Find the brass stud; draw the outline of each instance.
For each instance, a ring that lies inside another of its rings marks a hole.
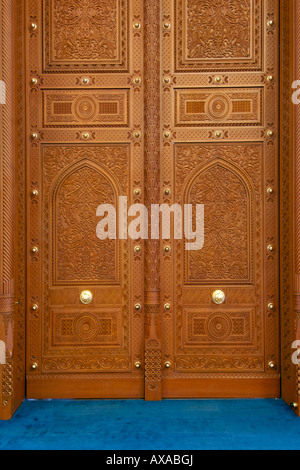
[[[276,368],[276,364],[272,361],[271,360],[268,364],[268,368],[272,370],[274,370]]]
[[[31,79],[31,85],[35,86],[36,84],[37,86],[38,80],[38,79],[34,77],[34,78]]]
[[[217,83],[221,83],[222,81],[222,77],[220,76],[216,76],[214,79],[215,82]]]
[[[275,23],[273,20],[269,20],[267,23],[268,28],[269,27],[273,27]]]
[[[165,22],[163,26],[163,27],[165,30],[169,30],[171,27],[170,23],[166,22]]]
[[[171,194],[171,190],[168,188],[167,187],[164,191],[164,195],[167,196],[169,196]]]
[[[167,311],[169,311],[171,309],[171,305],[168,303],[167,302],[164,306],[164,310]]]
[[[82,138],[85,140],[87,140],[91,137],[90,136],[89,132],[84,132],[82,134]]]
[[[295,402],[294,402],[290,404],[290,407],[295,410],[298,408],[298,404]]]
[[[140,311],[142,308],[141,304],[137,303],[136,305],[135,303],[135,309],[136,311]]]
[[[272,195],[274,193],[274,189],[271,187],[270,186],[267,190],[268,194]]]
[[[268,309],[270,310],[274,310],[275,309],[275,305],[273,303],[269,303],[268,305]]]
[[[38,138],[38,134],[35,132],[31,134],[31,138],[34,140],[36,140]]]
[[[274,249],[273,245],[268,245],[267,249],[269,252],[273,252],[274,250]]]
[[[80,295],[80,300],[83,304],[87,305],[91,303],[93,299],[93,295],[91,291],[87,290],[83,291],[82,291]]]
[[[36,189],[32,191],[32,196],[34,196],[35,197],[39,195],[38,189],[37,191]]]
[[[163,135],[165,139],[170,139],[171,135],[172,134],[168,131],[166,131],[166,133],[165,131]]]
[[[39,251],[38,247],[33,247],[32,249],[32,253],[35,254],[37,254]]]
[[[137,361],[136,363],[135,361],[135,368],[137,369],[141,369],[142,365],[141,362]]]
[[[141,132],[137,131],[139,132],[134,132],[133,136],[134,136],[135,139],[139,139],[141,136]]]
[[[31,31],[36,31],[38,27],[36,23],[31,23],[30,27]]]
[[[80,299],[81,303],[85,305],[89,305],[92,301],[93,299],[93,295],[91,291],[85,290],[86,291],[82,291],[80,295]]]
[[[169,77],[165,77],[163,80],[163,83],[166,85],[170,84],[171,80]]]
[[[268,130],[267,133],[268,137],[273,137],[274,136],[274,132],[272,130]]]
[[[141,78],[140,77],[136,77],[135,79],[134,77],[134,82],[136,85],[141,84]]]
[[[216,137],[218,138],[222,137],[222,132],[220,131],[216,131],[215,134]]]
[[[81,80],[82,84],[87,85],[91,82],[90,81],[88,77],[85,77]]]
[[[37,304],[33,304],[32,307],[32,311],[36,312],[37,311],[39,310],[39,306]]]
[[[269,76],[268,74],[267,79],[269,82],[273,82],[274,80],[274,76],[270,75]]]
[[[141,28],[141,24],[137,22],[133,24],[133,28],[136,30],[140,30]]]
[[[164,365],[164,366],[166,369],[170,369],[171,367],[171,362],[170,361],[166,361]]]
[[[170,253],[171,251],[171,247],[167,245],[167,246],[164,247],[164,252],[166,253]]]
[[[138,245],[134,247],[134,252],[138,254],[141,252],[141,246]]]
[[[141,194],[141,189],[138,188],[134,190],[135,197],[136,196],[140,196]]]
[[[33,363],[31,366],[32,371],[33,370],[37,370],[38,368],[38,364],[37,363]]]
[[[226,297],[225,293],[221,290],[217,290],[213,292],[212,297],[213,302],[218,305],[223,304],[225,301]]]

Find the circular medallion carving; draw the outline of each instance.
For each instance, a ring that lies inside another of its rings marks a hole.
[[[231,100],[224,94],[215,94],[207,101],[206,106],[206,112],[211,119],[216,120],[223,120],[227,118],[231,112]]]
[[[81,121],[92,121],[96,118],[97,114],[97,102],[93,97],[84,95],[79,97],[74,101],[73,108],[73,112],[77,119]]]
[[[99,323],[97,319],[94,315],[90,314],[83,314],[78,317],[75,321],[75,333],[84,341],[90,341],[94,340],[97,336],[99,331]]]
[[[232,323],[229,317],[225,314],[218,314],[214,315],[208,320],[207,325],[207,333],[213,341],[214,340],[223,340],[227,339],[230,335],[232,330]]]

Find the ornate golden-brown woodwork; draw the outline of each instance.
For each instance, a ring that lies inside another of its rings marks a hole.
[[[144,4],[145,14],[144,18],[145,38],[145,199],[148,207],[160,201],[160,117],[160,91],[161,87],[160,74],[160,56],[161,4],[160,0],[145,0]],[[145,333],[145,399],[150,400],[161,399],[161,353],[160,320],[161,305],[160,298],[160,242],[156,240],[148,240],[145,244],[145,312],[146,316]]]
[[[299,134],[299,110],[291,104],[291,84],[300,74],[293,45],[299,43],[300,10],[297,0],[168,0],[160,1],[120,0],[31,0],[1,1],[1,78],[6,80],[7,104],[0,109],[1,129],[0,232],[2,255],[0,261],[0,340],[4,339],[7,346],[6,366],[0,366],[0,418],[9,418],[23,399],[25,387],[25,306],[27,315],[27,376],[29,397],[145,397],[152,400],[163,397],[220,396],[278,396],[280,370],[283,397],[299,414],[299,369],[291,363],[291,346],[299,333],[299,311],[298,142],[292,139]],[[142,242],[112,241],[106,245],[88,234],[97,221],[94,208],[103,201],[114,203],[122,193],[130,202],[205,203],[205,245],[202,251],[186,253],[181,242],[172,240]],[[278,296],[278,269],[280,251],[281,303]],[[90,291],[90,303],[81,303],[81,293]],[[280,138],[280,188],[277,170],[279,134]],[[281,368],[279,354],[279,313],[281,317]],[[281,39],[279,80],[278,47],[279,29]],[[280,131],[277,111],[280,82]],[[15,48],[11,36],[15,16]],[[25,277],[29,294],[25,304]],[[222,291],[224,296],[214,297],[215,291]],[[280,249],[277,234],[280,219]],[[25,238],[26,216],[29,229]],[[280,195],[280,214],[276,211]],[[25,181],[25,159],[28,177]]]
[[[0,45],[2,50],[0,65],[0,79],[5,83],[6,89],[5,100],[0,103],[0,127],[1,131],[0,140],[1,155],[0,168],[0,244],[1,248],[0,261],[0,340],[5,343],[6,351],[5,364],[0,366],[0,417],[9,418],[14,411],[18,399],[14,399],[14,384],[16,376],[15,366],[17,348],[14,342],[15,302],[15,253],[14,249],[15,237],[15,223],[14,219],[15,203],[15,176],[14,171],[15,167],[14,156],[15,149],[14,142],[14,83],[14,67],[13,63],[14,51],[14,43],[11,37],[11,32],[13,25],[14,4],[11,0],[3,0],[0,7]]]
[[[279,325],[278,266],[279,242],[277,234],[278,203],[278,87],[279,79],[278,56],[279,19],[277,2],[272,0],[217,1],[213,0],[167,0],[163,3],[162,20],[170,23],[170,29],[163,34],[162,47],[162,67],[165,79],[162,95],[162,127],[168,131],[170,138],[165,140],[162,153],[161,174],[162,184],[170,189],[170,203],[204,204],[205,217],[204,246],[200,251],[185,251],[183,241],[172,240],[170,254],[162,259],[162,301],[170,303],[171,309],[163,315],[162,330],[163,345],[162,362],[169,361],[174,365],[162,373],[163,397],[208,396],[208,388],[216,396],[247,396],[255,379],[257,396],[279,396]],[[217,290],[224,291],[224,296],[219,304],[213,301],[213,293]],[[271,186],[274,191],[271,195],[266,189]],[[277,367],[269,368],[270,361]]]

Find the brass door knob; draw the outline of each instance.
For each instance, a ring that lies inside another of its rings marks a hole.
[[[93,295],[90,291],[86,290],[84,291],[82,291],[80,295],[80,300],[83,304],[87,305],[91,303],[93,299]]]
[[[221,290],[215,290],[212,295],[212,299],[215,304],[222,304],[224,303],[226,298],[225,293]]]

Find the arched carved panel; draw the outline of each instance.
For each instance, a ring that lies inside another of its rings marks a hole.
[[[188,252],[186,256],[187,263],[185,277],[186,283],[206,284],[214,283],[238,284],[251,282],[253,270],[252,264],[253,208],[248,184],[241,174],[237,174],[237,170],[220,161],[199,172],[193,179],[189,187],[185,202],[189,204],[203,204],[205,208],[205,224],[204,233],[205,241],[202,250]]]
[[[97,207],[103,203],[115,205],[118,214],[118,196],[128,197],[128,205],[136,201],[142,203],[144,198],[143,137],[142,133],[144,108],[143,41],[142,31],[144,3],[140,0],[32,0],[25,2],[27,63],[26,78],[27,114],[27,231],[28,299],[27,322],[28,326],[27,357],[28,397],[43,398],[51,388],[53,395],[72,398],[76,393],[86,397],[143,397],[143,372],[134,367],[135,362],[142,362],[144,343],[144,310],[136,311],[133,306],[137,303],[143,304],[143,251],[136,256],[131,240],[99,240],[96,231],[101,218],[96,216]],[[89,290],[91,304],[82,303],[81,293]],[[71,381],[78,381],[81,387],[71,387]]]
[[[90,284],[113,283],[118,282],[118,248],[116,240],[100,240],[97,236],[95,228],[99,219],[96,215],[97,208],[101,204],[110,204],[117,208],[117,195],[112,183],[104,173],[89,161],[85,161],[74,167],[72,165],[56,185],[52,200],[52,208],[53,214],[52,223],[53,245],[53,265],[52,270],[53,274],[52,285],[74,285],[86,282]]]

